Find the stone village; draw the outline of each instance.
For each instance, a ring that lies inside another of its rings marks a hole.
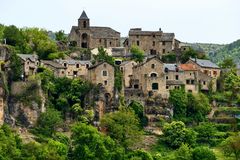
[[[220,75],[221,69],[215,64],[209,60],[193,58],[190,58],[186,63],[182,64],[178,61],[174,63],[163,63],[161,57],[173,52],[179,54],[189,49],[189,46],[184,45],[180,41],[176,39],[174,33],[164,33],[161,28],[157,31],[144,31],[140,28],[136,28],[130,29],[128,36],[121,45],[120,33],[109,27],[105,27],[91,26],[87,15],[84,10],[79,18],[77,26],[72,26],[68,39],[70,44],[83,48],[91,49],[93,54],[97,54],[96,48],[103,47],[109,55],[115,58],[117,65],[122,73],[122,90],[119,94],[114,87],[114,73],[115,67],[107,62],[97,62],[93,65],[91,57],[88,59],[79,60],[68,57],[63,59],[47,60],[40,60],[36,54],[17,54],[21,59],[24,72],[23,76],[26,81],[29,77],[37,73],[37,68],[40,66],[51,69],[56,77],[65,77],[72,78],[79,77],[87,80],[96,85],[101,86],[101,94],[96,103],[95,112],[100,118],[106,112],[114,110],[115,106],[115,102],[119,99],[120,95],[124,95],[126,103],[130,103],[133,100],[137,100],[143,103],[147,106],[164,106],[164,102],[168,99],[170,90],[184,87],[186,92],[198,93],[199,91],[208,92],[210,84],[214,91],[217,87],[217,79]],[[131,56],[130,49],[133,45],[137,46],[144,51],[144,61],[139,63],[127,58]],[[150,107],[144,110],[149,116],[149,121],[154,121],[155,116],[161,113]]]

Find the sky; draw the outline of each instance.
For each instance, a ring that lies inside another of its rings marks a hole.
[[[240,38],[240,0],[0,0],[0,24],[10,25],[12,24],[18,27],[37,27],[55,31],[63,30],[67,33],[69,33],[72,25],[77,25],[77,21],[84,9],[90,19],[90,26],[108,26],[120,32],[123,37],[128,35],[129,28],[142,28],[142,30],[156,31],[160,28],[165,32],[173,32],[178,40],[185,42],[193,42],[216,43],[223,44],[230,43]]]

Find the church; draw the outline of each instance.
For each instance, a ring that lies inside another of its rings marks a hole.
[[[119,47],[120,45],[120,33],[109,27],[90,26],[90,20],[87,15],[85,11],[83,11],[79,19],[78,20],[78,26],[72,26],[69,36],[70,45],[75,46],[77,46],[83,48],[87,48],[91,49],[100,47],[101,46],[105,48],[114,47]]]

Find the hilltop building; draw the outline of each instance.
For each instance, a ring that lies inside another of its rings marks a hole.
[[[120,33],[109,27],[102,27],[94,26],[90,26],[90,20],[87,15],[85,11],[83,11],[79,19],[78,20],[78,26],[72,26],[72,28],[69,35],[69,40],[72,45],[77,46],[83,48],[91,48],[89,49],[97,48],[101,46],[105,48],[114,47],[119,47],[120,45]]]
[[[179,48],[180,40],[179,42],[176,38],[175,40],[175,34],[173,33],[164,33],[160,28],[159,31],[142,31],[142,29],[140,28],[134,28],[129,30],[129,36],[124,42],[124,46],[129,49],[130,49],[132,45],[136,45],[146,53],[149,55],[157,55],[161,57],[163,55],[170,53],[176,49],[177,48]]]

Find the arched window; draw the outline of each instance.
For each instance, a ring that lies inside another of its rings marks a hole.
[[[157,74],[156,73],[152,73],[151,72],[150,77],[157,77]]]

